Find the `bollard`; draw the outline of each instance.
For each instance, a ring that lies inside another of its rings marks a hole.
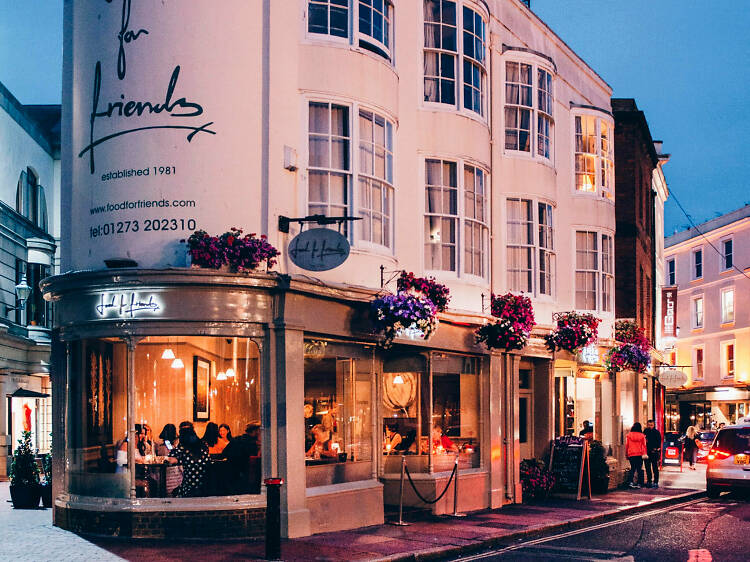
[[[269,560],[281,560],[281,525],[280,502],[280,489],[284,482],[282,478],[268,478],[264,480],[267,490],[266,526],[265,541],[265,558]]]
[[[464,517],[467,515],[464,513],[459,513],[457,509],[458,504],[459,486],[459,473],[458,469],[459,457],[459,453],[456,454],[455,463],[454,490],[454,506],[453,513],[450,515],[453,517]]]
[[[402,455],[400,486],[399,514],[399,520],[396,522],[390,522],[390,524],[398,526],[407,526],[410,524],[403,521],[403,503],[404,483],[406,463],[406,459],[405,455]]]

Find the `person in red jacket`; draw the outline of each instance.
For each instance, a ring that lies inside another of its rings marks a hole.
[[[631,466],[631,472],[629,476],[629,487],[632,489],[640,488],[639,481],[639,475],[642,479],[642,472],[643,460],[648,454],[645,436],[640,423],[636,422],[632,427],[626,438],[626,454]]]

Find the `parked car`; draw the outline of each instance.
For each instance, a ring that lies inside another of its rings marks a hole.
[[[712,444],[716,435],[716,431],[710,430],[705,431],[701,431],[697,433],[696,438],[700,441],[700,445],[697,451],[697,456],[696,458],[697,462],[701,462],[705,463]]]
[[[680,434],[673,432],[667,432],[664,434],[662,460],[663,465],[680,465],[680,458],[682,447],[682,443],[680,438]]]
[[[709,497],[717,497],[722,490],[730,490],[734,488],[750,488],[750,424],[743,424],[724,427],[718,431],[707,456],[706,490]]]

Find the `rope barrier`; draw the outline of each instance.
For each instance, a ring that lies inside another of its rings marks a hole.
[[[440,495],[433,500],[428,500],[423,497],[417,489],[413,481],[409,470],[407,466],[405,466],[405,472],[409,482],[413,490],[420,500],[427,504],[434,504],[441,500],[449,488],[451,483],[457,472],[457,464],[454,464],[453,470],[444,490]]]

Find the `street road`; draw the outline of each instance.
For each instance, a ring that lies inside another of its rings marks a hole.
[[[750,561],[750,497],[733,493],[723,495],[717,500],[700,500],[628,517],[622,520],[609,522],[578,530],[497,548],[485,553],[459,558],[462,562],[514,561],[581,560],[596,561],[603,560],[676,562],[695,561]]]

